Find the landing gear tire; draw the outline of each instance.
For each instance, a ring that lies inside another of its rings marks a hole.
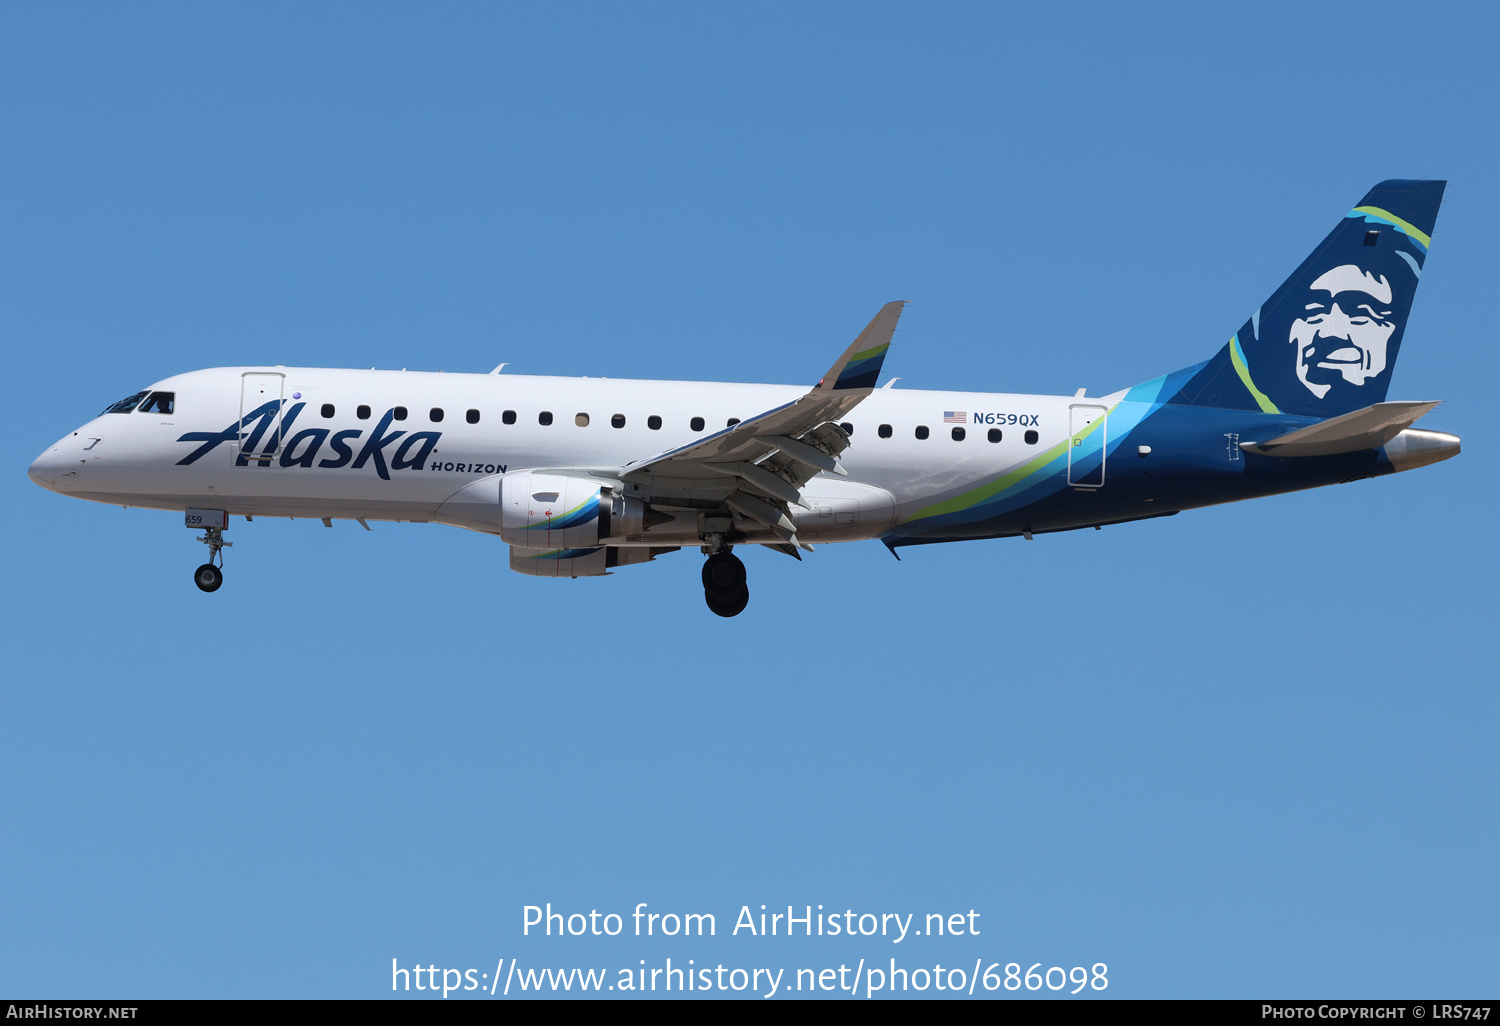
[[[706,593],[727,602],[733,600],[743,591],[748,598],[746,587],[746,570],[742,561],[730,553],[718,553],[708,557],[702,568],[702,580]],[[743,600],[738,608],[743,608]]]
[[[221,569],[210,563],[206,563],[197,568],[194,575],[194,582],[201,591],[208,593],[216,591],[223,584],[223,575]]]
[[[705,589],[705,601],[711,611],[719,616],[727,618],[736,616],[746,608],[749,598],[749,589],[742,584],[738,591],[726,595]]]
[[[711,611],[717,615],[726,618],[736,616],[746,608],[749,598],[745,566],[739,558],[726,551],[720,551],[708,557],[703,566],[702,575],[706,603]]]

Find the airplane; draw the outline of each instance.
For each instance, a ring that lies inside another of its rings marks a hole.
[[[1377,184],[1211,359],[1102,397],[1030,395],[876,387],[904,304],[887,302],[812,389],[784,385],[536,376],[483,374],[257,366],[204,369],[167,378],[124,398],[47,449],[28,469],[32,481],[61,495],[119,505],[181,512],[209,549],[193,580],[204,593],[219,589],[230,517],[296,518],[439,523],[494,535],[510,545],[510,568],[526,575],[560,578],[599,576],[687,547],[701,550],[705,604],[719,617],[737,616],[749,602],[746,568],[734,549],[757,545],[798,558],[820,544],[878,539],[895,555],[905,546],[1077,530],[1170,516],[1183,510],[1412,470],[1459,454],[1459,437],[1410,426],[1439,403],[1385,400],[1446,182],[1393,179]]]

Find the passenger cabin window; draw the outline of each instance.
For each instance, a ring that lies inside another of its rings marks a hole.
[[[407,419],[408,411],[406,407],[402,406],[395,406],[392,412],[394,419],[397,421],[403,421]]]
[[[131,413],[140,401],[148,395],[148,391],[141,391],[115,403],[105,409],[103,414],[116,413]]]
[[[175,393],[169,392],[153,392],[139,407],[137,412],[148,413],[172,414],[175,406]]]
[[[589,425],[590,421],[589,413],[580,412],[575,415],[575,425],[581,427],[585,427]]]
[[[612,427],[618,429],[623,428],[626,424],[626,417],[622,414],[616,414],[611,416],[611,423]]]
[[[662,426],[662,417],[655,415],[648,416],[647,425],[650,430],[659,430]]]
[[[1035,430],[1027,430],[1024,435],[1024,440],[1026,444],[1033,445],[1037,443],[1039,439],[1039,433]]]
[[[893,431],[892,425],[888,424],[881,424],[878,428],[877,433],[880,438],[888,438],[892,437]]]
[[[733,427],[741,422],[741,418],[729,418],[726,423],[726,427]]]
[[[954,441],[963,441],[966,436],[966,429],[962,427],[953,427],[951,431],[951,436]]]
[[[444,410],[441,408],[432,408],[429,412],[429,417],[430,421],[435,423],[443,421],[444,417]]]
[[[466,413],[466,421],[470,424],[477,424],[480,420],[480,412],[476,409],[469,409]]]
[[[849,437],[854,433],[854,425],[849,422],[843,422],[839,425]]]
[[[926,440],[929,436],[929,429],[926,425],[915,427],[915,437],[919,440]]]
[[[703,417],[693,417],[690,422],[690,426],[693,431],[698,432],[702,431],[705,426],[705,421]]]
[[[516,423],[517,415],[514,410],[505,410],[502,414],[502,423],[508,425],[512,425]]]
[[[999,443],[1002,439],[1002,431],[997,428],[990,428],[987,435],[989,443]]]
[[[326,403],[321,406],[320,412],[323,419],[332,419],[335,415],[335,405]]]
[[[538,419],[539,424],[543,426],[548,426],[552,424],[553,420],[553,414],[549,411],[539,412]]]
[[[363,420],[369,419],[371,415],[371,408],[367,405],[360,405],[357,407],[356,414],[357,418]]]

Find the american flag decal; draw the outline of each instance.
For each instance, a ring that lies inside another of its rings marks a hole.
[[[945,411],[943,418],[943,422],[949,424],[967,424],[967,411]]]

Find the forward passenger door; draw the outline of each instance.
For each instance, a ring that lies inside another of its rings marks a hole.
[[[238,441],[232,445],[235,466],[244,466],[253,453],[260,465],[268,465],[270,457],[278,453],[281,445],[284,383],[285,375],[274,372],[247,372],[242,375],[242,390]],[[268,415],[264,408],[268,403],[274,404]]]

